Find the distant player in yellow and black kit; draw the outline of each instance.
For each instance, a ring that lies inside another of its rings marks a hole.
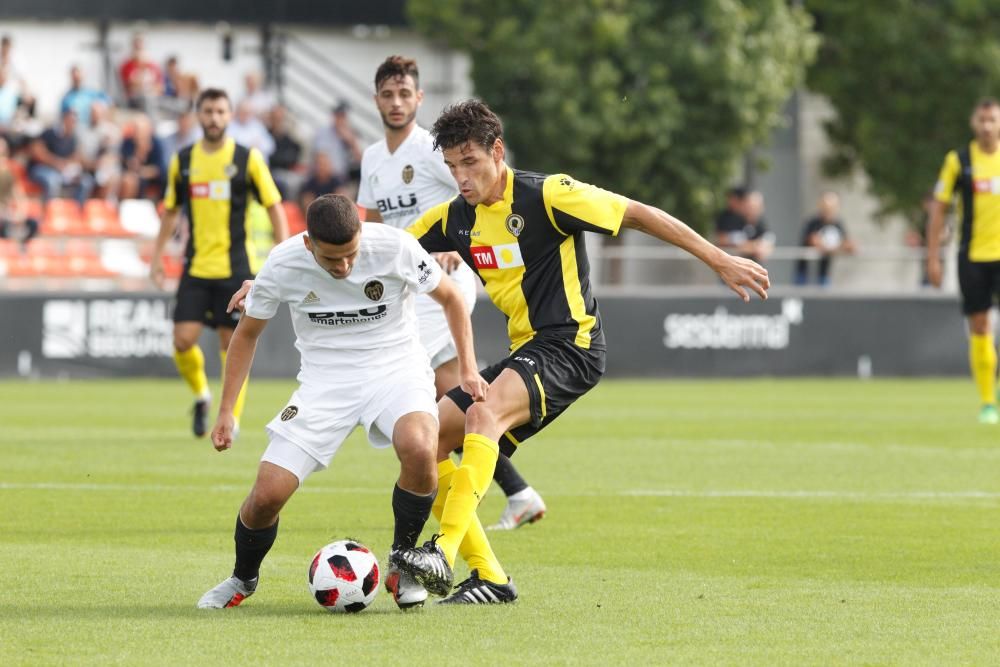
[[[161,253],[173,234],[182,207],[190,223],[190,233],[186,250],[184,271],[177,291],[173,331],[174,357],[178,370],[195,395],[193,431],[199,438],[205,434],[210,398],[202,351],[197,342],[205,324],[217,330],[223,367],[228,346],[239,316],[226,313],[228,299],[244,280],[252,277],[255,259],[248,208],[252,197],[267,209],[273,227],[275,243],[283,241],[288,234],[281,198],[260,151],[237,144],[225,134],[232,112],[227,93],[218,89],[206,89],[198,97],[196,108],[204,136],[200,141],[172,156],[164,202],[165,209],[151,264],[151,279],[162,287],[164,275]],[[245,384],[236,403],[235,415],[238,421],[242,411],[246,388]]]
[[[475,511],[490,482],[499,451],[511,456],[519,444],[542,429],[597,383],[605,369],[605,339],[597,304],[592,295],[583,232],[617,235],[621,227],[632,228],[687,250],[715,270],[725,284],[749,301],[748,289],[765,298],[769,282],[766,270],[751,260],[730,256],[666,212],[558,174],[549,176],[511,169],[504,163],[505,147],[500,120],[484,103],[472,100],[446,108],[431,131],[459,188],[460,197],[430,209],[409,229],[429,252],[456,251],[477,274],[494,304],[506,315],[512,346],[508,358],[480,372],[490,385],[484,401],[476,402],[458,387],[439,400],[439,491],[432,509],[440,521],[440,534],[420,547],[390,554],[391,563],[410,573],[433,594],[446,595],[450,592],[456,558],[460,553],[471,569],[470,577],[442,602],[465,604],[512,602],[518,594],[492,551]],[[460,466],[456,466],[448,456],[458,446],[465,446]]]
[[[959,195],[961,223],[958,263],[958,271],[963,311],[968,320],[970,365],[981,403],[979,422],[996,425],[1000,420],[997,408],[996,387],[997,356],[989,313],[1000,293],[1000,101],[990,98],[979,101],[970,120],[976,138],[966,146],[947,154],[935,187],[933,206],[927,236],[927,273],[929,282],[935,286],[941,286],[942,268],[939,249],[945,214],[954,196]]]

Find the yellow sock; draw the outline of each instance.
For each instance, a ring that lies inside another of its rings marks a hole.
[[[470,569],[477,569],[481,579],[500,584],[506,584],[508,580],[507,576],[495,555],[480,521],[477,515],[473,514],[472,520],[464,538],[459,547],[458,552],[466,562]],[[432,506],[432,511],[435,517],[440,520],[453,473],[459,468],[450,458],[438,463],[438,494]]]
[[[969,348],[970,365],[973,378],[978,389],[981,403],[986,404],[996,404],[996,385],[997,355],[992,334],[979,335],[971,333]]]
[[[479,434],[467,434],[464,439],[461,465],[451,474],[451,481],[440,518],[441,536],[436,543],[441,547],[450,563],[454,564],[459,547],[464,539],[481,500],[490,484],[498,456],[498,444]]]
[[[184,352],[174,350],[174,360],[179,373],[189,386],[194,394],[199,397],[208,397],[208,383],[205,371],[204,355],[200,347],[196,344]]]
[[[242,386],[234,404],[233,415],[237,424],[239,423],[245,404],[247,388],[249,379],[249,374]],[[227,351],[220,351],[220,356],[222,372],[222,377],[225,378],[225,368],[227,355]]]

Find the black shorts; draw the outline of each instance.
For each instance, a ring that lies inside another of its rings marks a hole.
[[[1000,293],[1000,262],[972,262],[963,254],[959,256],[958,266],[960,290],[962,295],[962,310],[965,315],[987,311],[994,305],[996,296]]]
[[[173,322],[197,321],[213,328],[222,327],[235,328],[239,319],[239,312],[235,310],[231,313],[226,312],[227,305],[233,294],[239,290],[244,280],[253,278],[249,275],[222,279],[203,279],[190,276],[185,272],[181,278],[176,295]]]
[[[518,445],[547,426],[576,400],[596,385],[605,371],[606,353],[604,349],[582,349],[569,340],[562,338],[536,338],[523,346],[502,361],[480,371],[481,376],[491,383],[508,367],[521,375],[529,393],[531,421],[509,430],[499,441],[500,452],[511,457]],[[447,396],[465,413],[474,401],[459,386],[447,392]]]

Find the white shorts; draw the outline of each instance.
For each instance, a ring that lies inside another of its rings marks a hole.
[[[415,307],[419,325],[420,340],[430,359],[432,368],[436,369],[443,364],[457,357],[457,351],[442,307],[428,295],[418,295],[415,302]],[[476,276],[467,265],[463,264],[449,275],[456,283],[463,295],[469,312],[473,310],[476,300]]]
[[[266,426],[270,443],[262,458],[295,474],[301,482],[313,471],[326,468],[344,441],[357,426],[363,426],[372,446],[382,448],[390,446],[395,423],[404,415],[415,412],[425,412],[438,419],[433,373],[421,358],[419,364],[399,365],[376,374],[340,375],[332,374],[302,383],[289,400],[286,407]]]

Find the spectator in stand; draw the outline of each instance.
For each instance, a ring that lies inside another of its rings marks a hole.
[[[323,152],[329,157],[333,170],[339,177],[356,185],[360,177],[360,167],[362,152],[356,134],[351,126],[348,116],[349,110],[349,104],[342,102],[332,109],[331,121],[330,125],[319,128],[315,136],[313,144],[313,152]]]
[[[150,108],[155,101],[164,92],[163,75],[159,66],[146,55],[144,37],[140,32],[133,35],[130,56],[121,66],[119,73],[125,96],[127,106],[132,109],[145,110]]]
[[[178,117],[176,130],[163,140],[164,155],[171,156],[202,138],[203,133],[193,108],[189,108]]]
[[[10,167],[9,147],[6,141],[0,136],[0,238],[12,238],[20,240],[23,246],[39,232],[39,222],[28,215],[27,199],[22,186],[15,173]]]
[[[35,99],[30,91],[23,66],[13,51],[13,42],[10,35],[3,35],[0,39],[0,69],[5,70],[7,76],[17,89],[19,97],[18,105],[23,108],[27,116],[34,116]]]
[[[252,107],[246,99],[237,104],[236,112],[228,128],[228,135],[234,139],[237,143],[250,148],[257,148],[267,161],[275,149],[275,143],[263,122],[255,116]]]
[[[121,131],[117,124],[111,120],[111,111],[105,102],[97,100],[92,103],[89,110],[89,122],[77,130],[77,139],[81,156],[88,172],[93,176],[95,183],[95,190],[92,195],[114,201],[118,197],[121,180],[121,170],[119,153],[121,142]]]
[[[70,76],[71,84],[70,88],[62,98],[60,111],[73,110],[76,114],[81,125],[86,127],[90,122],[90,112],[93,102],[98,101],[107,104],[111,103],[110,97],[102,91],[84,86],[84,80],[81,68],[74,64],[70,69]]]
[[[840,205],[839,195],[829,191],[821,195],[818,202],[817,214],[804,223],[801,246],[818,250],[821,256],[818,262],[817,283],[824,287],[829,285],[829,272],[833,256],[837,254],[852,254],[857,250],[853,240],[849,239],[845,228],[838,216]],[[795,281],[796,285],[807,285],[809,281],[809,262],[805,259],[801,259],[796,262]]]
[[[762,263],[767,259],[773,249],[773,234],[769,233],[763,217],[764,201],[760,192],[743,187],[733,187],[727,193],[727,208],[718,215],[715,222],[716,232],[716,244],[733,254]]]
[[[181,71],[179,67],[179,61],[177,55],[172,55],[167,58],[164,66],[163,85],[163,97],[175,98],[179,96],[179,89],[183,84],[181,79],[185,76]]]
[[[29,177],[42,187],[44,201],[61,196],[63,187],[71,188],[73,197],[82,204],[89,196],[94,187],[94,177],[85,169],[76,137],[77,117],[75,111],[67,110],[61,114],[60,122],[46,130],[29,144]]]
[[[288,125],[287,110],[282,105],[274,105],[268,115],[268,129],[276,147],[269,160],[269,166],[283,199],[294,200],[304,180],[300,170],[302,149],[301,143],[291,134]]]
[[[133,118],[131,135],[122,140],[121,153],[123,172],[121,194],[121,199],[130,199],[141,198],[158,199],[162,196],[166,180],[166,156],[161,141],[154,134],[152,122],[147,116],[140,115]]]
[[[16,81],[10,77],[6,68],[0,66],[0,133],[6,134],[13,126],[20,99],[20,89]]]
[[[313,156],[313,166],[308,178],[301,188],[299,199],[302,210],[307,210],[312,201],[323,194],[339,194],[344,190],[346,183],[342,176],[336,173],[328,155],[322,152],[316,152]]]
[[[248,104],[254,116],[261,120],[265,119],[270,111],[275,105],[277,101],[273,93],[262,85],[262,78],[259,72],[250,72],[245,75],[245,91],[240,103],[244,102]]]

